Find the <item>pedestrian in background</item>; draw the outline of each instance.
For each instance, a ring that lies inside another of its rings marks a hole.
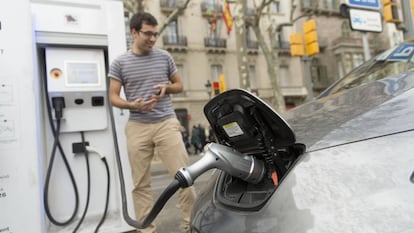
[[[215,142],[215,136],[211,126],[209,126],[208,131],[209,132],[208,135],[208,141],[209,143],[214,142]]]
[[[206,139],[207,140],[204,126],[201,124],[199,124],[199,135],[201,147],[202,149],[207,143]]]
[[[181,125],[181,132],[182,138],[188,155],[190,152],[189,150],[191,146],[189,140],[189,136],[188,132],[185,127]]]
[[[130,110],[130,116],[125,128],[129,158],[134,184],[133,197],[135,212],[138,221],[143,221],[153,207],[153,198],[151,184],[151,162],[154,156],[154,150],[156,149],[159,157],[165,164],[170,175],[174,176],[179,168],[188,166],[188,156],[182,138],[180,130],[180,124],[175,114],[173,105],[169,94],[180,93],[184,89],[173,59],[169,53],[154,46],[158,35],[157,28],[158,23],[154,16],[148,13],[137,13],[131,18],[130,25],[131,34],[133,38],[133,48],[117,58],[111,63],[108,76],[110,77],[110,88],[109,92],[111,104],[119,108]],[[184,228],[186,232],[190,232],[189,223],[192,206],[195,200],[195,191],[193,187],[179,190],[179,205],[182,211]],[[137,231],[144,233],[156,233],[156,226],[152,223],[149,227]],[[124,88],[126,100],[120,96],[121,87]]]
[[[193,145],[194,149],[194,154],[196,154],[196,155],[201,152],[202,152],[202,148],[200,140],[200,134],[199,132],[200,130],[197,125],[196,127],[195,124],[192,129],[191,136],[191,144]]]

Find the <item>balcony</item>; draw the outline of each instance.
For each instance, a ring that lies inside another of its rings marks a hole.
[[[160,0],[160,8],[162,12],[166,13],[170,13],[176,9],[184,6],[184,0]]]
[[[178,52],[186,52],[187,50],[187,37],[185,36],[177,36],[165,35],[161,38],[163,39],[164,50],[165,49],[171,52],[171,51]]]
[[[279,55],[290,55],[290,46],[289,42],[285,41],[277,41],[274,47],[274,49],[276,49]]]
[[[303,12],[311,12],[315,14],[334,15],[339,15],[339,0],[335,0],[331,3],[328,3],[328,1],[318,0],[301,0],[300,2],[301,8]]]
[[[214,13],[217,13],[217,15],[221,15],[223,10],[223,9],[222,5],[218,4],[212,4],[207,2],[203,2],[202,4],[201,2],[201,11],[203,16],[205,17],[209,17],[213,16]],[[218,18],[220,18],[219,16]]]
[[[220,38],[216,38],[206,37],[208,38],[204,38],[204,42],[205,48],[209,51],[207,52],[216,53],[225,53],[227,45],[226,42],[227,42],[226,39]]]
[[[258,41],[252,40],[251,39],[247,39],[246,43],[247,49],[247,53],[250,54],[255,54],[257,55],[258,53],[259,45]]]
[[[301,0],[300,3],[300,4],[302,11],[304,10],[308,10],[317,9],[319,4],[319,0]]]
[[[339,3],[338,1],[334,1],[332,4],[328,4],[326,1],[325,3],[321,5],[320,10],[321,8],[321,11],[332,13],[339,14],[340,6],[339,8]]]

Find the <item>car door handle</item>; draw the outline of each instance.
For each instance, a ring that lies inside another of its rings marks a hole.
[[[410,177],[410,180],[413,184],[414,182],[414,171],[413,171]]]

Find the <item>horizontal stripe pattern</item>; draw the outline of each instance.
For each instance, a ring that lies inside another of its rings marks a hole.
[[[165,83],[171,83],[170,79],[177,71],[176,66],[170,54],[166,51],[154,47],[148,55],[141,55],[135,54],[130,50],[117,58],[111,63],[109,70],[108,77],[121,81],[123,85],[127,101],[133,101],[140,97],[146,100],[150,99],[152,95],[157,94],[158,90],[153,88],[154,85]],[[136,110],[130,110],[130,120],[132,120],[147,123],[159,122],[165,119],[175,117],[173,105],[169,95],[165,95],[156,105],[152,111],[148,112]]]

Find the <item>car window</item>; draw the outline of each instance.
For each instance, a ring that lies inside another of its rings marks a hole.
[[[404,45],[391,49],[385,52],[365,63],[356,68],[326,90],[318,98],[325,96],[337,93],[347,89],[353,88],[372,81],[378,80],[394,75],[413,69],[414,69],[414,62],[412,58],[412,53],[414,53],[414,49],[412,49],[411,53],[403,57],[398,57],[398,59],[395,58],[396,51]]]

